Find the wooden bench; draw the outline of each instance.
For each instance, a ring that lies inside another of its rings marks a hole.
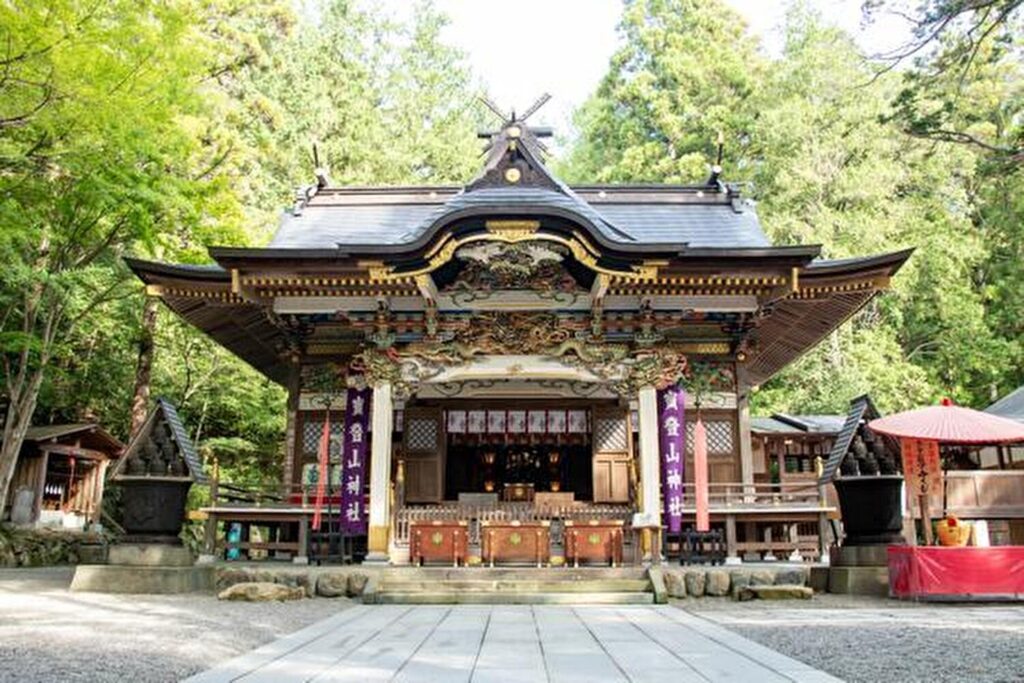
[[[410,559],[413,564],[422,566],[426,562],[449,562],[454,566],[465,564],[468,544],[468,523],[464,521],[437,521],[413,522],[410,527]]]
[[[622,520],[592,520],[588,522],[577,522],[565,520],[565,546],[566,558],[572,560],[574,567],[579,567],[580,561],[596,563],[606,563],[614,567],[622,564],[624,533]]]
[[[483,548],[483,559],[492,567],[497,563],[534,563],[538,568],[548,564],[550,559],[550,521],[529,522],[484,520],[480,522]]]

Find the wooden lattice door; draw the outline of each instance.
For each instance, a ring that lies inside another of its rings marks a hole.
[[[443,412],[440,408],[428,407],[408,407],[404,414],[403,441],[403,451],[405,459],[405,501],[412,503],[437,503],[443,501],[444,489],[444,476],[445,444],[443,418]]]
[[[727,412],[713,411],[705,411],[702,420],[705,426],[707,439],[709,483],[735,483],[740,481],[739,472],[739,452],[734,415]],[[688,417],[686,427],[686,462],[685,475],[688,482],[693,482],[693,433],[696,417]]]
[[[632,433],[628,410],[620,408],[596,408],[592,415],[593,453],[593,494],[594,502],[605,503],[629,503],[630,464],[632,457]]]

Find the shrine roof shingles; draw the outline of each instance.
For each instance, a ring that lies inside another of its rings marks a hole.
[[[841,430],[846,417],[842,415],[790,415],[777,413],[769,417],[751,417],[751,431],[766,434],[796,434],[823,435],[836,434]]]
[[[985,412],[1021,422],[1024,422],[1024,385],[1009,394],[1003,397],[985,409]]]
[[[437,225],[476,209],[525,215],[555,213],[584,219],[608,242],[639,247],[646,245],[685,245],[691,248],[762,248],[771,246],[750,203],[726,198],[726,193],[711,187],[701,189],[673,186],[602,188],[587,185],[579,194],[567,187],[565,193],[542,187],[490,187],[455,193],[451,188],[411,188],[403,193],[400,188],[376,191],[372,189],[331,190],[313,197],[296,215],[286,215],[268,248],[316,250],[369,244],[401,246],[414,243]],[[708,195],[704,202],[698,195],[706,191]]]

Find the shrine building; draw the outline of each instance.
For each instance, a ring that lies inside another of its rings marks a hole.
[[[611,562],[638,562],[653,551],[632,530],[657,524],[669,507],[692,526],[695,510],[693,435],[698,411],[706,432],[710,521],[726,538],[730,561],[767,556],[822,560],[834,509],[814,476],[775,482],[768,475],[774,454],[751,446],[750,393],[809,350],[886,288],[910,251],[835,260],[821,259],[819,245],[772,245],[751,202],[714,172],[699,185],[566,185],[545,167],[540,131],[515,118],[491,134],[483,168],[466,186],[334,187],[321,172],[317,184],[301,190],[269,245],[258,248],[209,248],[215,266],[128,261],[151,295],[288,392],[284,477],[280,493],[257,504],[215,503],[207,510],[214,519],[266,525],[276,536],[264,549],[306,555],[311,515],[340,520],[351,536],[365,536],[367,559],[399,564],[432,556],[422,547],[424,530],[458,562],[521,560],[516,546],[539,564],[561,564],[580,552],[574,528],[590,526]],[[682,481],[663,482],[658,392],[676,385],[686,392],[675,426],[686,437]],[[325,418],[328,410],[331,475],[317,493]]]

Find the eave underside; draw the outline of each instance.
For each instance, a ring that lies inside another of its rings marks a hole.
[[[288,340],[282,330],[272,324],[264,306],[235,299],[221,301],[204,298],[169,295],[164,295],[160,298],[172,310],[190,324],[204,332],[220,345],[270,379],[282,385],[286,384],[288,377],[287,346]]]
[[[745,333],[745,343],[736,346],[736,350],[745,350],[745,375],[747,385],[762,384],[812,348],[887,287],[889,278],[909,256],[909,251],[877,257],[811,266],[802,270],[792,288],[765,305],[761,321]],[[177,314],[273,381],[286,384],[292,361],[304,354],[286,317],[273,313],[274,291],[239,291],[239,285],[225,271],[197,274],[194,269],[175,270],[174,266],[131,261],[132,269],[150,286],[150,293],[157,295]],[[392,295],[378,284],[368,282],[362,286],[350,284],[369,298]],[[289,296],[315,296],[324,292],[302,284],[288,291]],[[745,273],[737,270],[734,285],[723,285],[723,293],[739,285]],[[632,283],[639,294],[646,286],[642,283]],[[324,272],[322,278],[329,281],[332,273]],[[684,268],[684,264],[674,263],[672,269]],[[658,283],[650,283],[653,294]]]

